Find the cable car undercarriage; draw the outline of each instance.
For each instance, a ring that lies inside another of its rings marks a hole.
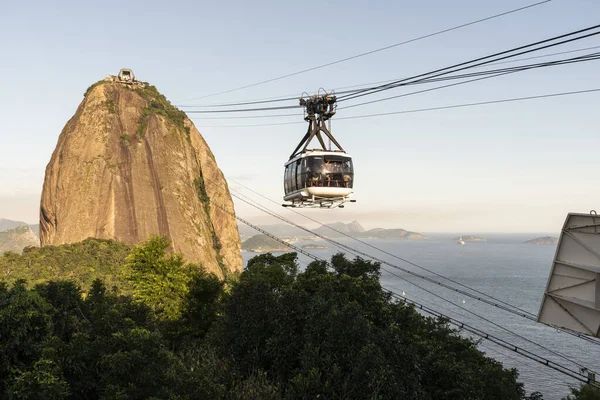
[[[343,208],[345,202],[353,202],[353,183],[354,177],[352,159],[333,136],[325,123],[336,113],[336,97],[331,94],[318,94],[310,97],[300,99],[300,105],[305,107],[305,120],[309,123],[307,132],[292,153],[289,159],[285,164],[284,185],[284,200],[288,202],[283,207]],[[316,136],[321,148],[311,149],[307,148]],[[329,148],[325,145],[324,135],[329,142]],[[331,143],[336,146],[337,150],[331,150]]]

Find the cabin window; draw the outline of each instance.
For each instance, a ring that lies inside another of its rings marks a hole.
[[[301,160],[297,160],[295,166],[294,178],[293,180],[294,186],[294,190],[297,190],[301,188],[300,177],[302,172],[301,167]]]
[[[303,183],[309,187],[336,187],[353,188],[353,167],[352,160],[346,157],[331,155],[333,156],[315,157],[308,157],[303,165],[302,169],[304,172]]]
[[[285,168],[284,177],[284,189],[286,194],[290,192],[290,167],[288,164]]]

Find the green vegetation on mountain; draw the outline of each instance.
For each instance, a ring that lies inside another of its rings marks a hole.
[[[190,128],[184,124],[187,117],[185,113],[174,106],[171,103],[164,95],[159,92],[155,86],[147,84],[144,87],[132,89],[139,92],[142,97],[147,101],[148,106],[142,109],[142,115],[140,118],[140,124],[145,126],[147,123],[147,117],[151,115],[160,115],[170,122],[178,129],[185,131],[188,139],[190,138]],[[141,131],[145,131],[145,127]]]
[[[30,285],[46,282],[52,280],[69,279],[82,288],[89,288],[95,279],[100,279],[111,289],[115,287],[127,293],[131,288],[122,276],[127,256],[131,252],[131,247],[112,240],[89,239],[81,242],[57,246],[29,247],[24,249],[23,254],[8,252],[0,256],[0,278],[11,285],[18,280],[23,279]]]

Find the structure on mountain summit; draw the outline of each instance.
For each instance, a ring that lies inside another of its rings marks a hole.
[[[109,75],[103,80],[109,82],[114,82],[128,85],[142,87],[146,86],[146,83],[137,80],[132,70],[126,68],[122,68],[117,75]]]

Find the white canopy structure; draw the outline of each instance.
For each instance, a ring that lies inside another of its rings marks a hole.
[[[572,213],[568,214],[561,233],[552,267],[538,317],[538,322],[553,326],[560,327],[595,337],[600,337],[600,217],[593,211],[589,214],[582,214]]]

